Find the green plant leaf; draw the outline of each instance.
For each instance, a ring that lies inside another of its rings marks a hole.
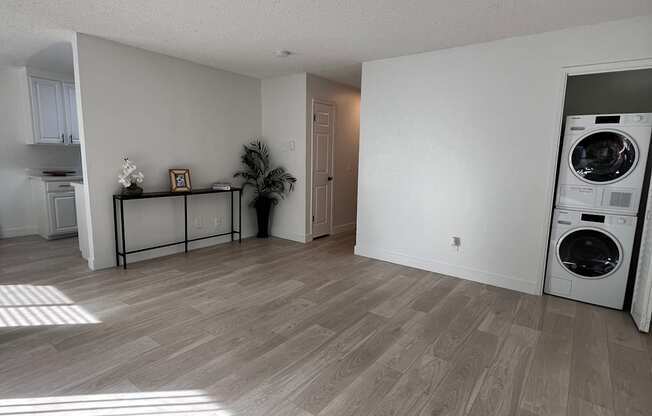
[[[274,204],[277,204],[280,199],[284,199],[287,193],[293,191],[297,179],[282,167],[270,168],[271,164],[271,158],[269,148],[263,141],[257,139],[243,146],[243,152],[241,156],[241,161],[243,165],[243,169],[235,173],[234,177],[243,179],[243,187],[250,186],[254,188],[254,198],[251,204],[255,204],[258,199],[262,197],[271,199]]]

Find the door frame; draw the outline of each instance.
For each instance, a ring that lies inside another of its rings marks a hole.
[[[314,125],[315,105],[319,104],[331,106],[333,110],[332,139],[330,159],[331,165],[330,169],[333,177],[330,187],[330,216],[329,220],[330,224],[329,231],[329,235],[333,235],[334,226],[333,225],[334,197],[334,184],[336,180],[334,169],[335,165],[334,160],[336,138],[335,134],[337,118],[337,111],[336,102],[320,98],[312,98],[311,102],[310,121],[310,131],[309,150],[310,164],[309,187],[309,221],[310,227],[308,240],[313,240],[313,222],[312,217],[314,214],[313,198],[314,156],[313,150],[314,132]]]
[[[549,174],[546,195],[547,205],[549,209],[544,222],[545,232],[542,246],[545,248],[545,253],[539,265],[539,279],[537,289],[537,294],[542,296],[544,287],[547,269],[547,265],[549,254],[549,247],[557,181],[557,173],[559,166],[559,160],[558,153],[562,138],[563,114],[568,77],[572,76],[614,72],[621,72],[642,69],[648,69],[652,68],[652,57],[636,59],[572,65],[562,66],[559,71],[559,88],[557,94],[557,106],[555,126],[555,132],[556,136],[553,142],[555,155],[552,159]]]

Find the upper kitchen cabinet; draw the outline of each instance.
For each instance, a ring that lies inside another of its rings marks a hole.
[[[54,144],[65,143],[65,134],[64,111],[62,91],[62,83],[57,81],[30,77],[32,110],[32,115],[34,122],[34,142],[39,143]]]
[[[79,138],[78,123],[77,115],[76,96],[75,85],[72,83],[63,83],[64,109],[66,116],[66,135],[71,144],[80,144]]]
[[[76,103],[75,84],[66,80],[51,76],[45,77],[28,74],[29,81],[33,129],[33,137],[29,144],[47,144],[70,145],[79,144],[79,135]]]

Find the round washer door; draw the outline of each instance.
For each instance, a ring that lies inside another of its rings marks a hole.
[[[622,251],[620,245],[614,237],[605,231],[591,228],[580,228],[571,230],[562,236],[557,244],[557,256],[560,263],[567,271],[578,277],[586,279],[599,279],[607,277],[617,270],[622,260]]]
[[[615,182],[627,176],[635,167],[638,160],[638,150],[634,140],[622,132],[615,130],[601,130],[592,132],[581,138],[574,144],[570,152],[569,159],[570,166],[575,175],[586,182],[603,184]]]

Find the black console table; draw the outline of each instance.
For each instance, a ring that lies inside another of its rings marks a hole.
[[[117,194],[113,195],[114,233],[115,239],[116,261],[116,266],[120,267],[120,257],[122,257],[124,270],[127,268],[127,255],[181,244],[185,244],[185,252],[188,252],[188,244],[192,242],[217,237],[231,235],[231,241],[234,241],[234,235],[238,233],[238,242],[241,242],[241,226],[242,212],[241,208],[242,198],[242,189],[233,187],[229,190],[198,189],[187,192],[150,192],[137,195]],[[126,242],[124,212],[124,201],[131,200],[159,198],[167,198],[169,197],[183,197],[184,203],[184,240],[134,250],[126,251]],[[214,194],[219,193],[229,193],[231,201],[230,210],[230,232],[211,235],[188,239],[188,197],[193,195]],[[234,192],[238,192],[238,230],[234,230]],[[119,245],[118,222],[117,206],[118,202],[120,206],[120,230],[122,251],[120,251]]]

